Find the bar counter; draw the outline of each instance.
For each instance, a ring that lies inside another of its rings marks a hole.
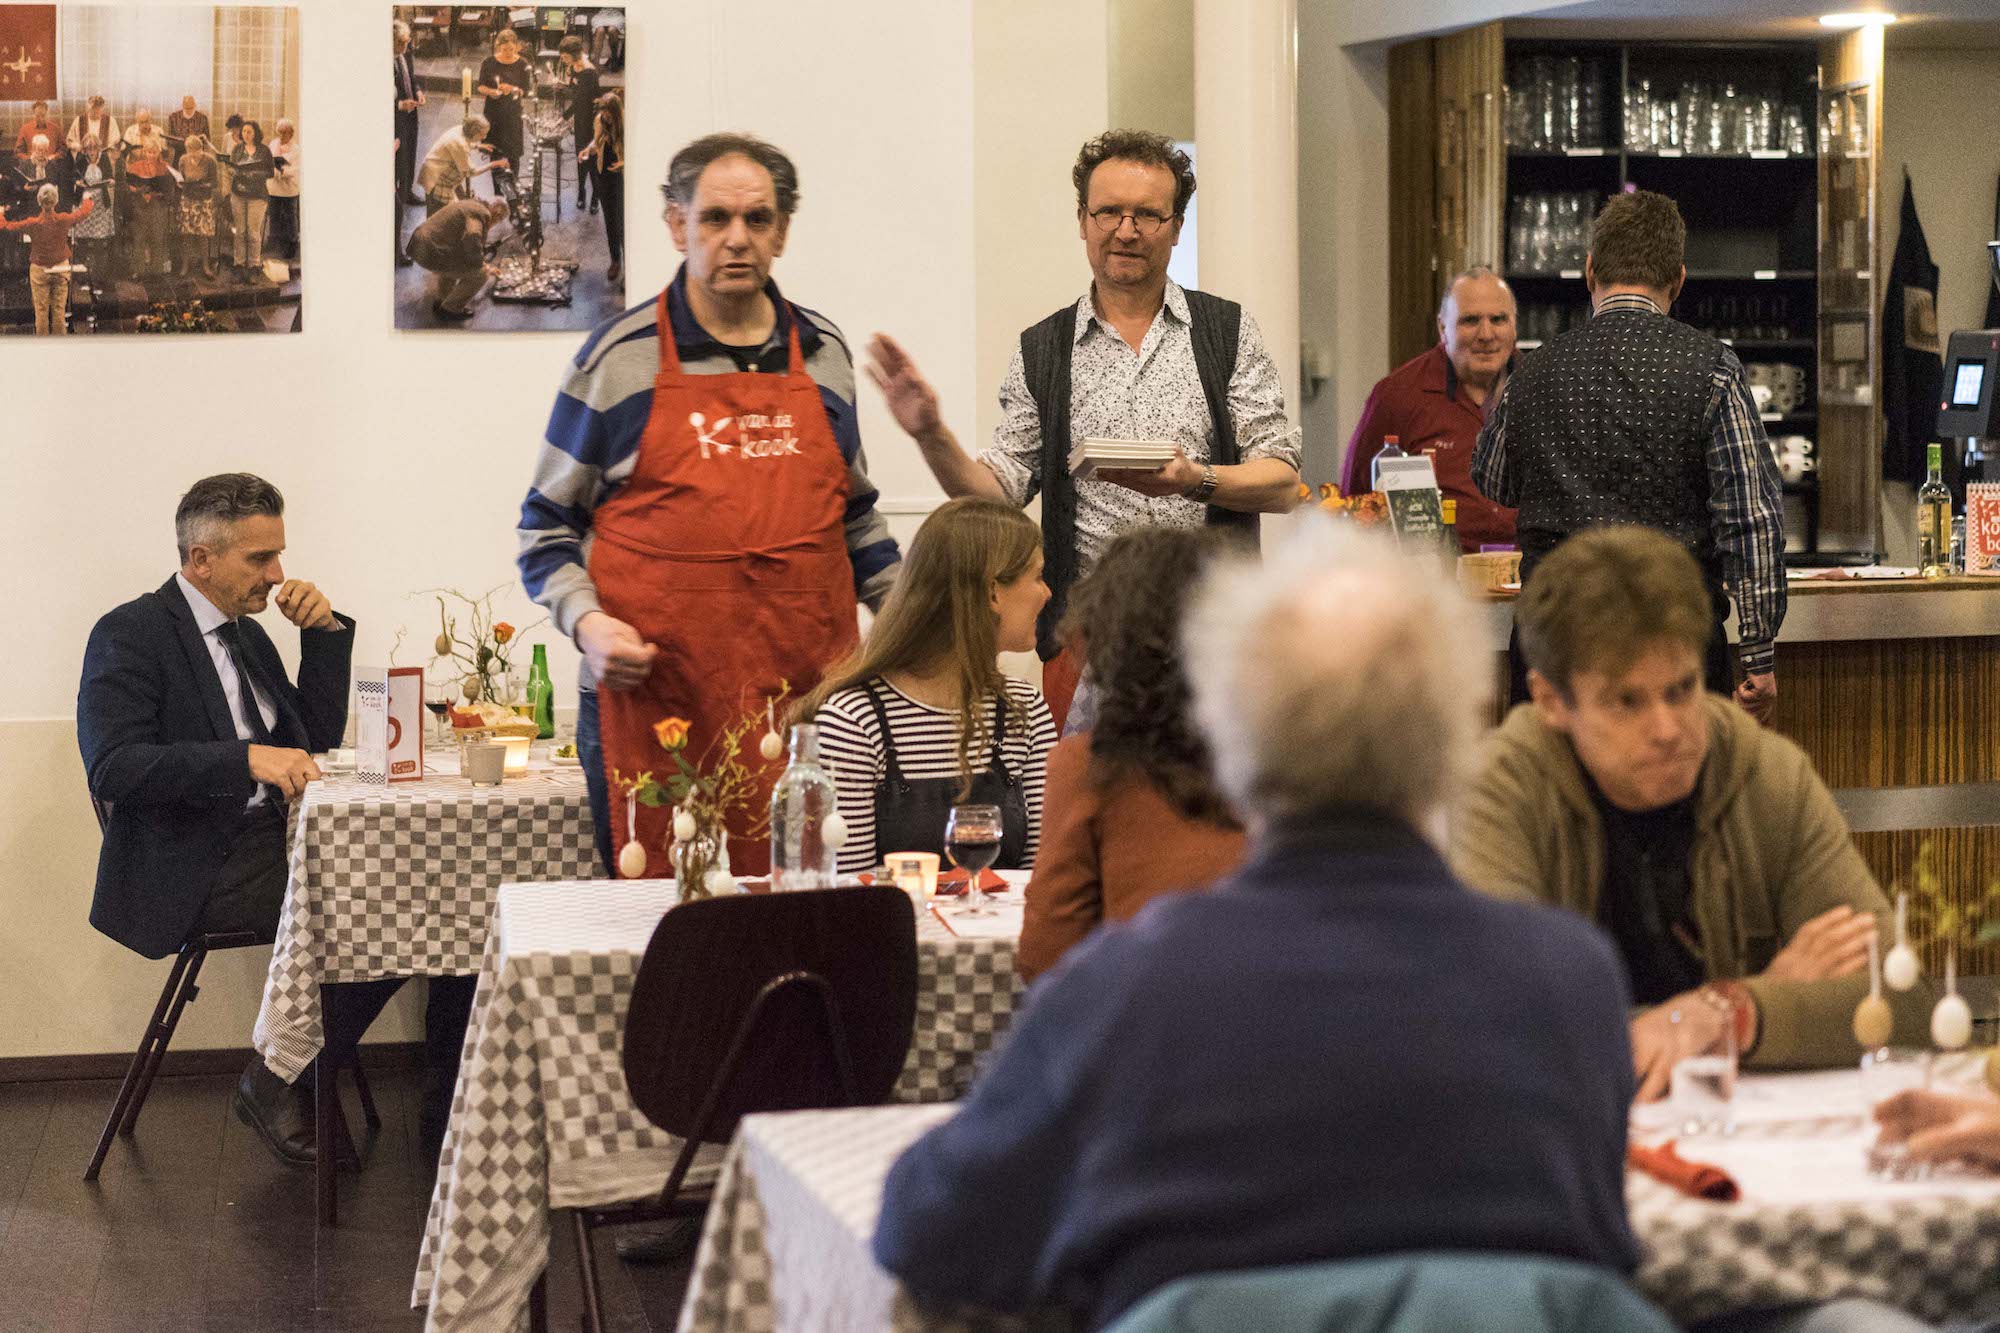
[[[1917,855],[1927,843],[1950,900],[1975,907],[1990,884],[2000,880],[2000,577],[1956,577],[1944,579],[1794,579],[1777,649],[1778,704],[1774,727],[1806,749],[1848,820],[1858,848],[1886,891],[1912,879]],[[1512,591],[1476,596],[1490,643],[1503,659],[1512,623]],[[1961,961],[1960,971],[1973,974],[2000,973],[2000,951],[1990,946]],[[1934,975],[1943,969],[1942,953],[1924,960]]]

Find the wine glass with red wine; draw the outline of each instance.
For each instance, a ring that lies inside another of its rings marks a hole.
[[[983,915],[991,912],[980,887],[981,876],[998,860],[1004,831],[1000,807],[983,804],[967,804],[953,806],[949,813],[945,833],[945,851],[954,864],[968,873],[968,883],[960,912],[964,915]]]
[[[452,736],[448,715],[452,700],[456,697],[456,684],[440,679],[426,681],[425,707],[436,720],[436,744],[441,747],[449,744]]]

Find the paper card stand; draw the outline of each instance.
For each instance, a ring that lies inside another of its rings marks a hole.
[[[1985,576],[2000,576],[2000,483],[1973,483],[1967,486],[1965,561],[1965,573]]]
[[[1400,548],[1406,551],[1436,550],[1444,538],[1441,500],[1432,460],[1427,456],[1416,456],[1382,459],[1376,483],[1387,504],[1390,526]]]
[[[421,668],[362,668],[355,672],[357,718],[356,733],[356,779],[376,784],[420,781],[424,775],[423,735],[424,682]]]

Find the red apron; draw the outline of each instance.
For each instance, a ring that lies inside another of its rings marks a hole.
[[[599,690],[599,708],[614,857],[629,840],[624,799],[610,774],[673,771],[651,728],[665,716],[690,719],[689,758],[698,761],[718,734],[788,681],[794,698],[815,686],[826,667],[853,648],[858,637],[852,567],[843,535],[850,476],[815,382],[804,371],[795,313],[791,315],[786,373],[683,373],[663,291],[657,308],[661,363],[633,474],[594,514],[590,572],[605,612],[634,626],[640,636],[660,649],[647,682],[632,691]],[[730,819],[732,870],[759,875],[768,871],[768,839],[748,840],[745,830],[763,814],[780,766],[772,765],[751,804]],[[639,839],[649,853],[648,875],[666,875],[671,812],[642,806],[637,811]],[[752,732],[741,757],[756,770],[761,729]]]

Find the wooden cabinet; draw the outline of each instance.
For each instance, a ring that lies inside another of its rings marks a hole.
[[[1727,339],[1771,390],[1763,418],[1772,438],[1805,437],[1813,448],[1815,470],[1787,484],[1788,525],[1796,558],[1836,561],[1871,558],[1877,548],[1881,435],[1879,340],[1879,181],[1881,33],[1874,27],[1825,43],[1596,42],[1512,36],[1498,23],[1403,45],[1391,50],[1391,364],[1400,364],[1436,340],[1434,314],[1449,276],[1476,263],[1500,268],[1515,289],[1526,352],[1589,315],[1581,271],[1589,220],[1608,195],[1634,187],[1676,198],[1688,227],[1688,281],[1673,311],[1677,318]]]

